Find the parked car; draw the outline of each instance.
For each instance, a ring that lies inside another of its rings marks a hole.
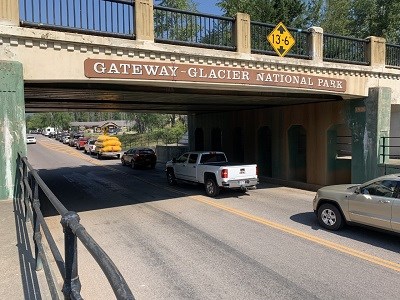
[[[82,135],[84,134],[78,133],[74,133],[76,134],[73,134],[69,140],[68,144],[70,145],[68,146],[75,147],[76,147],[76,144],[79,138],[84,136]]]
[[[121,161],[122,165],[129,165],[133,168],[137,168],[138,166],[143,167],[149,167],[153,169],[154,169],[157,161],[157,157],[155,153],[152,149],[148,148],[132,148],[122,154]]]
[[[37,142],[35,137],[33,136],[27,136],[26,140],[27,144],[36,144],[36,142]]]
[[[75,145],[76,143],[76,149],[80,150],[83,149],[84,149],[84,147],[87,143],[89,139],[90,138],[84,137],[79,137],[76,142]]]
[[[70,140],[70,136],[68,135],[66,135],[62,137],[62,143],[64,144],[68,144]]]
[[[94,139],[89,139],[85,145],[84,146],[84,151],[85,155],[87,153],[91,155],[95,153],[95,151],[94,153],[96,147],[95,144],[96,140]]]
[[[174,158],[166,163],[166,173],[168,184],[172,185],[176,184],[177,180],[196,183],[204,184],[206,194],[211,197],[216,197],[219,193],[220,189],[239,189],[246,191],[250,188],[255,188],[258,183],[257,164],[238,164],[228,162],[226,156],[223,152],[208,151],[189,152],[185,153],[178,158]]]
[[[321,188],[317,192],[313,202],[313,209],[317,216],[319,224],[323,227],[330,230],[337,230],[343,227],[347,223],[356,223],[400,233],[400,174],[394,174],[382,176],[362,184],[352,184],[328,186]]]

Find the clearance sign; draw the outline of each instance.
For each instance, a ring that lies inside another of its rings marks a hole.
[[[161,63],[138,61],[109,60],[95,59],[86,59],[84,63],[84,68],[85,76],[89,78],[97,78],[145,80],[182,81],[210,83],[218,83],[241,84],[280,87],[304,88],[337,92],[346,92],[346,80],[299,74],[251,69],[247,69],[243,67],[206,66],[189,64]]]

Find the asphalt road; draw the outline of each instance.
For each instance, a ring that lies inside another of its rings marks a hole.
[[[122,166],[118,159],[98,160],[51,139],[39,136],[37,145],[28,145],[28,158],[51,189],[67,208],[78,212],[83,225],[112,259],[127,281],[137,299],[398,299],[400,282],[400,242],[398,236],[359,227],[347,227],[339,232],[329,232],[320,228],[312,211],[313,192],[261,183],[257,189],[246,193],[227,191],[215,199],[205,197],[202,187],[182,184],[172,188],[167,185],[162,165],[157,165],[155,170],[146,169],[136,170]],[[100,269],[83,246],[79,245],[79,272],[82,285],[82,295],[87,299],[113,299],[113,293]],[[53,234],[61,248],[63,240],[60,218],[43,202]]]

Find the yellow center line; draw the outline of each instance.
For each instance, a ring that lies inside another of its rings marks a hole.
[[[377,257],[330,241],[325,239],[319,238],[313,235],[295,229],[276,222],[271,221],[219,203],[204,196],[200,195],[191,195],[181,191],[151,182],[137,176],[129,175],[141,181],[154,186],[160,188],[184,195],[193,200],[222,210],[249,220],[275,229],[286,233],[315,243],[320,245],[358,258],[384,267],[395,271],[400,272],[400,264]],[[89,159],[85,157],[80,153],[77,156],[76,152],[68,151],[62,151],[58,149],[55,149],[41,143],[45,147],[55,151],[66,153],[72,156],[74,156],[94,164],[119,173],[128,174],[125,172],[112,167],[101,164],[93,159]]]

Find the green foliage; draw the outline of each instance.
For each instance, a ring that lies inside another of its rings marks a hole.
[[[318,26],[323,28],[325,32],[339,35],[363,38],[370,36],[375,36],[384,37],[390,43],[400,43],[400,1],[396,0],[220,0],[217,4],[223,11],[225,15],[234,17],[237,12],[241,12],[248,13],[253,21],[276,24],[281,21],[287,26],[301,28],[307,28],[313,26]]]
[[[54,113],[40,113],[28,115],[26,119],[27,125],[26,126],[28,130],[49,127],[47,126],[63,129],[69,129],[69,124],[73,119],[72,114],[65,112],[56,112]]]
[[[135,128],[138,133],[141,133],[150,132],[158,128],[162,128],[167,124],[169,119],[169,115],[161,114],[141,113],[136,114],[134,121],[135,120],[136,121]]]
[[[190,16],[185,14],[181,14],[173,12],[168,12],[157,10],[155,10],[154,17],[155,25],[154,23],[155,36],[158,38],[166,38],[170,40],[186,41],[189,42],[193,40],[197,33],[200,27],[196,25],[196,20],[194,16]],[[187,11],[196,12],[197,10],[197,5],[191,0],[162,0],[155,3],[161,6]]]
[[[187,130],[186,126],[182,121],[177,121],[175,126],[155,129],[153,131],[144,133],[126,134],[119,135],[119,138],[122,144],[122,148],[125,150],[135,147],[154,147],[161,142],[166,145],[174,143],[178,144],[179,140],[180,140]]]
[[[235,17],[236,13],[239,12],[250,14],[251,20],[266,23],[278,23],[281,21],[287,26],[301,27],[305,25],[306,6],[305,2],[301,0],[221,0],[216,4],[225,12],[223,13],[227,16]]]

